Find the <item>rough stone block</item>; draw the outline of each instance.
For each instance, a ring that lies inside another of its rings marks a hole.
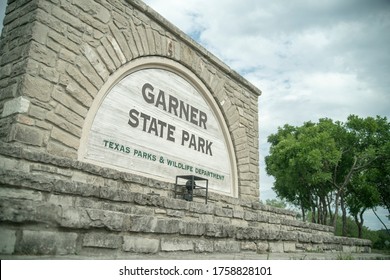
[[[318,243],[316,244],[323,243],[323,236],[321,232],[319,233],[315,233],[311,235],[310,240],[313,243]]]
[[[216,216],[227,217],[233,217],[233,210],[231,208],[215,207],[215,214]]]
[[[19,124],[14,126],[12,140],[15,140],[19,142],[35,146],[42,146],[44,137],[44,135],[43,131],[35,127],[33,127]]]
[[[6,229],[0,228],[0,254],[10,254],[14,253],[14,249],[16,241],[16,232],[13,230]]]
[[[110,29],[118,45],[119,49],[120,50],[116,50],[117,54],[123,64],[127,61],[129,61],[133,58],[131,50],[125,37],[121,31],[114,25],[110,25]],[[115,46],[114,43],[113,46]]]
[[[262,213],[258,213],[257,221],[262,222],[263,222],[267,223],[269,219],[269,216],[266,215]]]
[[[189,208],[189,204],[188,202],[176,199],[166,198],[168,199],[164,200],[164,207],[172,209],[183,210],[188,210]]]
[[[258,228],[248,227],[242,227],[237,229],[236,238],[240,240],[258,240],[265,239],[265,234],[267,233],[262,230]]]
[[[95,1],[89,0],[86,0],[78,2],[74,4],[79,7],[86,13],[91,15],[96,19],[104,23],[108,23],[111,17],[109,10],[105,7],[96,3]]]
[[[202,223],[213,223],[214,219],[213,215],[202,214],[204,215],[200,215],[199,218],[199,222]]]
[[[86,116],[88,111],[84,106],[79,104],[76,100],[76,99],[71,96],[61,87],[58,86],[54,88],[52,95],[53,99],[54,99],[59,102],[63,105],[71,110],[81,116]]]
[[[53,205],[41,202],[21,199],[0,198],[0,220],[20,223],[27,222],[39,222],[48,223],[52,222],[56,223],[60,219],[61,213],[61,208]]]
[[[83,56],[79,56],[77,60],[76,59],[76,64],[79,68],[82,74],[94,85],[98,88],[102,87],[104,82],[103,81],[102,77],[98,75],[96,71],[87,59]]]
[[[212,240],[195,240],[194,243],[195,246],[194,251],[197,253],[212,253],[214,250],[214,245]]]
[[[356,246],[354,246],[342,245],[342,252],[347,253],[356,253],[357,251],[357,250]]]
[[[17,245],[15,250],[17,254],[40,255],[61,255],[76,254],[76,248],[77,234],[75,233],[54,232],[42,231],[36,231],[24,230],[20,241]]]
[[[189,202],[189,211],[201,214],[213,214],[214,212],[214,205],[212,204],[207,204],[195,202],[191,202],[190,204]]]
[[[30,56],[35,59],[35,60],[44,64],[50,67],[55,67],[56,59],[56,53],[48,48],[44,45],[34,41],[31,43],[30,50]]]
[[[73,112],[74,108],[68,108],[60,104],[58,104],[55,110],[55,113],[61,116],[71,123],[72,123],[77,126],[82,127],[84,123],[84,119],[79,115],[77,113]]]
[[[235,227],[230,225],[219,224],[213,223],[215,224],[206,224],[205,233],[206,236],[215,237],[219,237],[223,238],[227,237],[231,237],[235,236],[236,229]]]
[[[242,207],[235,207],[233,210],[233,217],[236,218],[243,219],[244,217],[244,211]]]
[[[83,53],[94,68],[95,69],[97,74],[99,74],[102,79],[105,80],[108,78],[109,74],[108,69],[107,71],[106,67],[93,48],[92,49],[89,45],[85,44],[82,49]]]
[[[30,105],[30,101],[27,99],[23,97],[18,97],[11,100],[6,101],[4,104],[2,115],[3,118],[10,115],[17,113],[26,113],[28,110]]]
[[[286,252],[295,252],[296,250],[296,244],[293,242],[283,242],[283,251]]]
[[[280,224],[281,222],[280,218],[274,216],[270,216],[268,220],[269,223],[274,224]]]
[[[109,72],[112,73],[116,70],[116,67],[111,58],[107,53],[106,49],[102,46],[99,46],[97,49],[97,51],[100,56],[108,69]],[[132,39],[132,35],[127,35],[128,36]]]
[[[50,154],[63,157],[72,158],[77,158],[78,154],[77,155],[77,150],[70,148],[66,146],[53,141],[50,141],[47,145],[47,152]]]
[[[254,242],[241,242],[241,250],[255,251],[256,253],[257,249],[257,244]]]
[[[234,241],[215,241],[214,244],[214,250],[215,252],[226,253],[236,253],[240,252],[240,242]]]
[[[269,252],[280,253],[284,252],[284,246],[283,242],[269,242]]]
[[[257,252],[260,253],[265,253],[269,251],[269,246],[268,242],[264,241],[266,242],[257,242]]]
[[[101,233],[88,233],[84,236],[83,241],[83,246],[88,247],[111,248],[119,248],[122,244],[122,236],[113,234]]]
[[[239,227],[246,227],[248,226],[248,222],[244,220],[238,219],[232,219],[231,222],[232,226]]]
[[[131,215],[126,215],[125,217],[124,215],[122,230],[126,231],[141,232],[160,232],[158,227],[157,224],[158,221],[157,218],[151,216]],[[166,228],[162,229],[160,230],[162,231]],[[161,225],[158,226],[161,227]]]
[[[70,80],[66,82],[66,92],[76,99],[82,104],[87,107],[90,107],[92,103],[93,99],[92,98],[88,93],[87,91],[80,87],[77,83],[72,80]]]
[[[163,238],[161,241],[161,250],[164,251],[193,251],[194,249],[194,245],[192,240],[175,238]]]
[[[311,235],[307,233],[299,232],[298,233],[298,240],[299,242],[303,242],[307,243],[310,242],[311,238]]]
[[[153,229],[153,232],[160,233],[179,233],[182,227],[182,222],[181,220],[173,219],[166,219],[162,220],[158,220],[156,223],[156,225]]]
[[[244,219],[250,221],[257,221],[257,216],[258,216],[256,212],[246,211],[244,213]]]
[[[205,232],[205,228],[206,230],[205,224],[193,222],[183,222],[182,225],[180,232],[183,235],[203,235]]]
[[[51,83],[41,78],[37,77],[30,76],[26,76],[24,79],[23,86],[23,91],[26,95],[39,100],[43,102],[49,102],[50,100],[50,96],[53,86]]]
[[[297,232],[293,231],[280,231],[280,237],[282,240],[295,241],[298,239],[298,235]]]
[[[226,224],[224,225],[230,224],[230,219],[226,217],[224,217],[214,216],[213,221],[215,223],[222,224]]]
[[[264,239],[271,240],[280,240],[281,238],[281,234],[282,234],[279,229],[274,229],[269,227],[269,228],[266,232],[266,238]]]
[[[97,88],[89,82],[87,78],[84,77],[76,67],[68,67],[66,71],[75,81],[91,95],[94,96],[97,94]]]
[[[125,215],[125,214],[112,211],[107,211],[95,209],[86,209],[88,215],[90,219],[91,220],[89,225],[92,227],[103,227],[113,231],[121,231],[123,227],[123,223],[124,219],[129,215]]]
[[[167,212],[167,216],[176,217],[177,217],[181,218],[185,216],[185,215],[184,211],[176,210],[168,209]]]
[[[132,236],[124,236],[123,250],[127,252],[142,253],[157,253],[159,249],[160,241],[160,240],[155,238],[151,238]]]
[[[89,228],[90,220],[90,219],[85,209],[78,209],[70,207],[62,207],[63,209],[62,216],[60,221],[60,225],[63,227],[68,228]]]
[[[47,109],[37,106],[33,104],[33,105],[30,106],[29,116],[30,114],[30,116],[40,120],[44,120],[46,116],[47,110]],[[48,124],[46,124],[46,129],[48,126]],[[43,122],[39,122],[42,123],[43,125]],[[43,127],[45,127],[44,125]],[[37,122],[38,124],[38,121]]]
[[[71,148],[78,149],[79,145],[79,139],[76,137],[62,130],[55,127],[53,127],[51,135],[52,138]]]
[[[20,189],[15,189],[11,188],[1,187],[0,190],[0,197],[5,198],[17,199],[30,200],[37,201],[41,201],[43,197],[41,192],[34,191],[30,190]]]

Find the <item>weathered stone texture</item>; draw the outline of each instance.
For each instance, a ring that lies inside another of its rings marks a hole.
[[[126,253],[152,253],[178,251],[235,253],[247,250],[260,252],[333,251],[370,252],[370,242],[365,240],[336,237],[332,235],[329,227],[294,221],[291,212],[227,197],[212,195],[208,204],[178,200],[164,196],[139,193],[121,186],[143,181],[134,176],[127,176],[94,166],[68,159],[55,157],[4,145],[0,151],[1,156],[0,183],[0,220],[1,228],[0,235],[4,237],[4,243],[0,243],[3,254],[18,254],[41,255],[61,254],[70,255],[88,252],[87,247],[96,250],[113,250]],[[149,181],[144,181],[147,186],[155,184]],[[27,222],[30,229],[23,228]],[[257,220],[267,221],[260,224]],[[234,214],[235,210],[243,214]],[[270,218],[274,223],[268,223]]]
[[[14,253],[14,251],[16,240],[16,232],[13,230],[9,230],[0,228],[0,254],[2,254],[9,255]]]
[[[110,234],[104,233],[88,233],[84,235],[83,242],[83,246],[86,247],[90,247],[109,248],[118,248],[122,246],[122,237],[119,235]]]
[[[23,230],[21,240],[17,245],[15,249],[15,252],[22,255],[70,255],[75,254],[76,250],[76,246],[77,234],[73,233],[52,232],[46,231],[37,231]]]
[[[161,250],[164,251],[193,251],[194,249],[194,242],[191,240],[171,238],[163,238],[161,241]]]
[[[124,236],[124,240],[123,249],[125,252],[144,253],[157,253],[159,250],[160,244],[160,240],[157,238],[151,238],[132,236]]]

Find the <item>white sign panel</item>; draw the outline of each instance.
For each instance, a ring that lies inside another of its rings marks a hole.
[[[135,72],[125,77],[108,92],[95,116],[88,136],[85,159],[100,163],[149,177],[174,183],[176,175],[185,175],[192,174],[209,179],[209,188],[227,194],[232,194],[232,172],[227,144],[216,116],[204,97],[187,81],[175,73],[161,69],[144,69]]]

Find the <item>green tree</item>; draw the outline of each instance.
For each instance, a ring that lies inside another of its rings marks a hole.
[[[287,203],[282,200],[278,199],[267,199],[265,203],[266,205],[278,208],[285,209],[287,208]]]
[[[343,191],[343,198],[346,197],[346,203],[350,212],[354,218],[358,227],[360,236],[363,223],[363,214],[366,209],[374,209],[376,206],[389,204],[388,192],[389,186],[389,173],[385,174],[388,170],[389,162],[390,124],[385,117],[374,117],[361,118],[352,114],[348,119],[345,125],[346,130],[349,136],[349,144],[347,166],[348,174],[344,173],[345,178],[351,174],[348,182]],[[343,218],[345,220],[346,212],[343,208]]]
[[[323,190],[327,188],[326,182],[332,179],[333,166],[338,162],[340,156],[335,143],[330,134],[319,126],[307,121],[302,127],[294,127],[287,125],[279,129],[277,133],[269,136],[268,140],[271,144],[270,153],[265,159],[267,173],[275,177],[274,189],[278,196],[290,202],[295,205],[301,208],[303,220],[307,211],[311,210],[315,213],[320,201],[324,205],[327,210],[325,197],[328,192]]]
[[[390,125],[386,118],[376,117],[361,118],[351,114],[345,124],[340,122],[334,122],[330,119],[320,119],[318,123],[306,122],[303,126],[297,127],[286,125],[275,133],[269,136],[268,140],[271,145],[269,154],[266,158],[266,172],[275,177],[274,189],[279,197],[301,208],[303,218],[306,211],[311,211],[312,221],[325,224],[329,220],[336,230],[339,208],[342,213],[342,233],[346,235],[347,211],[353,216],[361,234],[363,226],[363,213],[367,209],[382,205],[389,209],[390,203],[389,177],[390,133]]]
[[[368,209],[373,208],[380,203],[380,197],[379,192],[375,185],[370,182],[367,177],[369,176],[370,170],[368,170],[357,175],[352,179],[346,197],[346,205],[348,206],[349,212],[352,216],[357,226],[358,234],[358,238],[362,238],[363,226],[364,221],[363,216],[364,212]],[[345,230],[343,224],[343,234],[345,235]]]
[[[355,152],[355,158],[360,157],[363,168],[352,178],[349,192],[353,194],[346,200],[350,211],[355,219],[360,231],[359,223],[363,223],[356,218],[362,217],[365,209],[370,208],[375,212],[375,206],[385,206],[390,213],[390,153],[390,124],[387,119],[377,116],[376,118],[368,117],[364,119],[356,116],[350,116],[346,125],[350,131],[354,139],[353,143]],[[386,225],[377,217],[387,230]],[[357,217],[357,211],[362,212]],[[360,205],[360,210],[356,208]]]

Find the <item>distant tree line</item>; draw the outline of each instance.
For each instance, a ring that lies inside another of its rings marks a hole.
[[[385,208],[390,212],[390,124],[384,116],[361,118],[355,115],[350,115],[345,123],[327,118],[321,119],[316,123],[307,122],[300,126],[293,126],[286,124],[268,137],[268,141],[271,145],[269,154],[265,159],[267,173],[276,179],[273,188],[278,197],[300,208],[304,221],[307,217],[307,212],[311,212],[311,221],[316,223],[333,225],[336,229],[337,217],[341,211],[342,223],[342,235],[347,236],[347,213],[352,216],[358,228],[358,237],[362,237],[362,232],[364,220],[363,215],[367,209],[371,209],[375,212],[376,207],[381,206]],[[381,221],[386,229],[386,225]]]

